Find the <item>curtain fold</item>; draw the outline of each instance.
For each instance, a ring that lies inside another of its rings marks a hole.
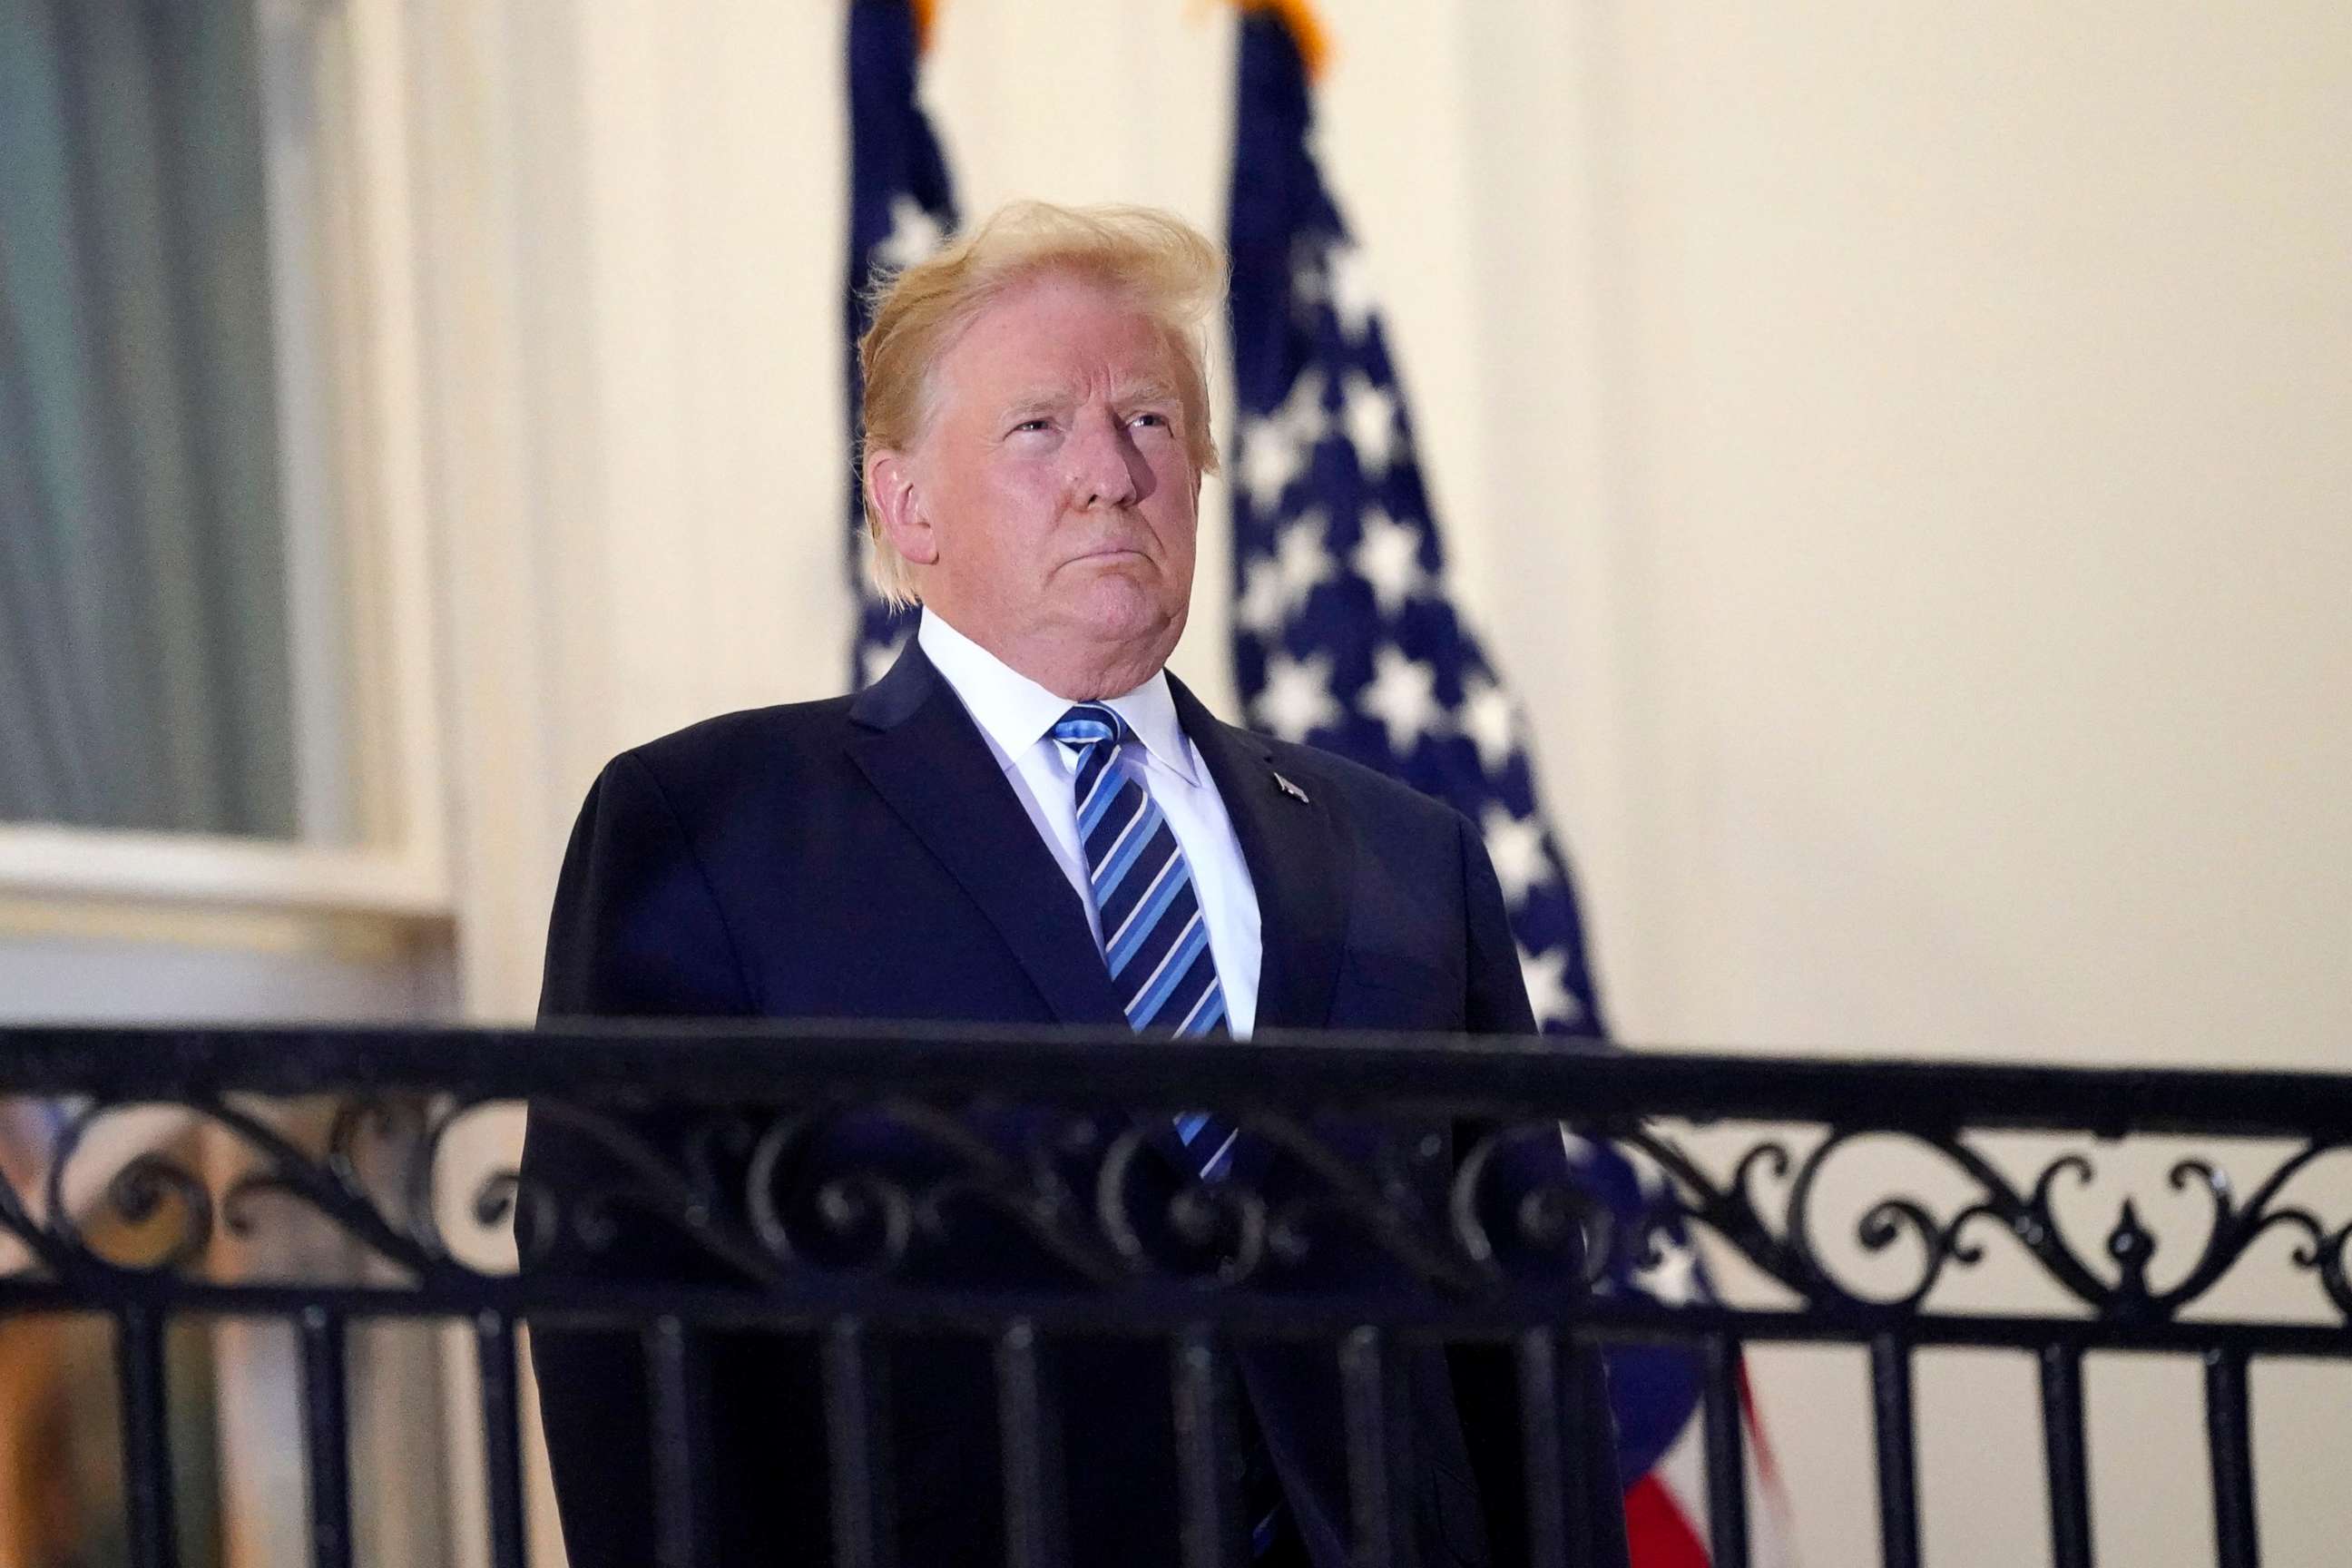
[[[296,824],[283,534],[279,508],[270,289],[253,18],[243,0],[0,0],[0,819],[289,837]]]

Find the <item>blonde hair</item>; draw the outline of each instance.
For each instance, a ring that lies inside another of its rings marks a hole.
[[[1197,473],[1215,473],[1219,464],[1211,425],[1205,366],[1205,322],[1225,300],[1226,263],[1219,247],[1182,219],[1158,209],[1122,205],[1068,207],[1034,200],[1010,203],[932,257],[872,280],[872,324],[857,344],[864,382],[859,465],[872,449],[910,451],[920,441],[936,412],[938,366],[966,327],[1008,291],[1044,274],[1074,275],[1119,292],[1164,329],[1176,354],[1190,458]],[[918,600],[912,568],[883,537],[874,497],[863,479],[869,578],[885,601],[900,605]]]

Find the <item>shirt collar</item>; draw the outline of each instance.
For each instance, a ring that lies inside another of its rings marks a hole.
[[[1046,734],[1073,704],[1016,671],[928,608],[921,614],[916,638],[936,670],[948,681],[989,741],[1001,766],[1007,768]],[[1199,783],[1164,669],[1128,693],[1102,700],[1127,722],[1151,757],[1191,784]]]

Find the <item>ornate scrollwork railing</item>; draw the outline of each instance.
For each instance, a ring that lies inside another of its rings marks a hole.
[[[133,1558],[167,1564],[174,1534],[163,1325],[177,1310],[290,1319],[299,1348],[310,1526],[320,1562],[344,1562],[350,1525],[344,1330],[363,1315],[460,1316],[474,1325],[492,1562],[524,1562],[518,1330],[593,1322],[641,1330],[654,1414],[663,1561],[695,1561],[693,1499],[709,1459],[696,1421],[690,1324],[750,1322],[820,1334],[834,1508],[849,1561],[886,1562],[888,1459],[877,1368],[890,1325],[950,1321],[992,1341],[1008,1498],[1033,1548],[1048,1515],[1038,1350],[1061,1328],[1171,1337],[1192,1563],[1222,1563],[1220,1419],[1234,1345],[1282,1333],[1338,1344],[1350,1476],[1392,1500],[1381,1369],[1395,1331],[1508,1345],[1523,1415],[1589,1385],[1590,1345],[1665,1396],[1663,1443],[1691,1420],[1703,1429],[1709,1550],[1727,1568],[1748,1561],[1738,1353],[1756,1339],[1833,1339],[1868,1345],[1883,1555],[1906,1568],[1920,1559],[1910,1360],[1923,1343],[2000,1345],[2033,1352],[2040,1372],[2053,1562],[2091,1561],[2083,1353],[2104,1346],[2193,1352],[2204,1363],[2217,1543],[2231,1568],[2256,1560],[2248,1360],[2265,1353],[2352,1355],[2352,1077],[1925,1066],[1573,1051],[1546,1041],[1263,1040],[1244,1043],[673,1026],[517,1034],[420,1031],[227,1033],[16,1030],[0,1037],[0,1312],[68,1310],[112,1316]],[[1563,1474],[1560,1492],[1528,1487],[1535,1560],[1570,1563],[1594,1514],[1548,1418],[1525,1417],[1528,1474]],[[1214,1178],[1193,1174],[1171,1119],[1200,1110],[1239,1130]],[[1365,1561],[1385,1561],[1402,1523],[1373,1507],[1355,1518]]]
[[[447,1295],[509,1289],[560,1262],[576,1277],[657,1232],[726,1287],[785,1299],[814,1283],[932,1291],[969,1289],[951,1261],[969,1231],[1035,1254],[1032,1284],[1112,1299],[1149,1288],[1294,1294],[1320,1273],[1423,1300],[1600,1318],[1698,1309],[1853,1327],[1948,1315],[1944,1289],[1997,1250],[2063,1293],[2077,1318],[2119,1331],[2178,1323],[2262,1255],[2275,1314],[2321,1327],[2352,1325],[2352,1204],[2326,1180],[2347,1169],[2346,1080],[1610,1056],[1472,1044],[918,1041],[870,1034],[292,1035],[118,1037],[102,1084],[74,1082],[89,1041],[60,1031],[19,1035],[0,1088],[64,1105],[33,1184],[0,1179],[0,1232],[20,1249],[7,1279],[81,1289],[228,1283],[215,1267],[216,1237],[251,1235],[289,1205],[323,1224],[373,1266],[373,1289]],[[2104,1162],[2130,1163],[2131,1133],[2197,1133],[2210,1143],[2168,1163],[2158,1194],[2202,1199],[2203,1225],[2152,1228],[2145,1194],[2123,1195],[2102,1225],[2080,1217]],[[1195,1103],[1231,1117],[1247,1153],[1218,1180],[1191,1178],[1165,1154],[1167,1119]],[[1891,1181],[1894,1144],[1935,1164],[1941,1197],[1906,1188],[1832,1204],[1832,1168]],[[2021,1129],[2055,1141],[2021,1178],[1986,1142]],[[102,1135],[153,1106],[181,1114],[163,1146]],[[525,1103],[559,1161],[513,1162],[511,1112]],[[306,1137],[269,1111],[272,1096],[331,1104]],[[1747,1299],[1722,1284],[1736,1274],[1777,1289],[1777,1300]]]

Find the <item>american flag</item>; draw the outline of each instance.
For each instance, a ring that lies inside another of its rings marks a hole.
[[[918,97],[919,66],[930,7],[919,0],[853,0],[848,15],[846,59],[851,159],[845,310],[850,450],[856,452],[862,383],[856,345],[870,321],[867,288],[873,278],[923,259],[937,250],[958,223],[950,179],[941,151]],[[859,688],[878,678],[896,658],[916,622],[912,610],[890,608],[872,591],[865,569],[865,529],[859,480],[854,469],[850,477],[848,563],[859,613],[853,647],[852,685]]]
[[[1313,110],[1303,6],[1258,4],[1242,18],[1230,235],[1238,424],[1233,466],[1235,676],[1251,723],[1266,732],[1334,751],[1452,804],[1479,827],[1507,899],[1529,1002],[1546,1032],[1606,1038],[1570,869],[1537,799],[1526,721],[1447,592],[1444,556],[1415,453],[1412,425],[1360,250],[1321,175],[1309,144]],[[1701,1367],[1696,1353],[1667,1348],[1622,1348],[1608,1358],[1635,1568],[1692,1568],[1710,1563],[1700,1430]],[[1563,1155],[1615,1212],[1621,1237],[1655,1236],[1655,1248],[1620,1259],[1607,1286],[1680,1305],[1707,1291],[1691,1239],[1668,1217],[1655,1173],[1636,1170],[1615,1151],[1562,1131]],[[1750,1530],[1750,1562],[1777,1560],[1768,1518]]]

